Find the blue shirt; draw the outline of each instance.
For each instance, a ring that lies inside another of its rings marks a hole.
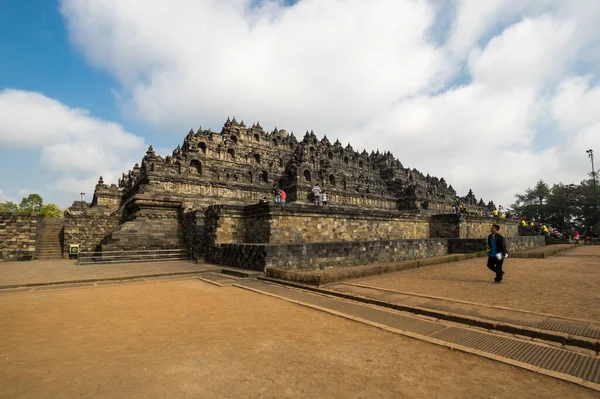
[[[497,253],[496,246],[496,239],[494,235],[492,235],[491,240],[491,249],[489,255],[489,257],[495,257]]]

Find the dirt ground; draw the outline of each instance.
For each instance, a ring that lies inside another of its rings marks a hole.
[[[398,335],[276,299],[233,287],[220,288],[197,280],[176,281],[8,294],[0,296],[0,314],[3,324],[0,335],[0,398],[61,398],[84,397],[113,398],[485,398],[600,398],[600,393],[511,366]]]
[[[8,262],[0,263],[0,287],[9,285],[39,283],[47,283],[91,279],[98,279],[157,274],[190,272],[195,271],[220,270],[216,265],[198,264],[188,261],[141,262],[115,264],[86,265],[82,266],[77,265],[75,260],[57,259],[59,260],[40,260],[21,262]]]
[[[505,276],[502,284],[497,285],[491,284],[495,276],[486,266],[486,258],[481,258],[430,266],[355,280],[350,282],[409,292],[491,305],[495,305],[599,322],[600,318],[600,258],[600,246],[583,246],[559,256],[542,259],[525,259],[507,258],[504,263]]]

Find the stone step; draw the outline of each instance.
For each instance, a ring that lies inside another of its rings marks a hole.
[[[59,250],[62,251],[62,247],[60,246],[43,246],[45,247],[36,246],[36,251],[55,251]]]

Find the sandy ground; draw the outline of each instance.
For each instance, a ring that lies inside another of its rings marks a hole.
[[[0,398],[64,398],[83,397],[112,398],[496,398],[600,398],[600,393],[504,364],[408,338],[283,301],[232,287],[219,288],[196,280],[177,281],[0,295],[0,314],[3,324],[0,334]]]
[[[505,278],[500,285],[491,284],[495,276],[486,266],[486,259],[482,258],[425,267],[350,281],[352,282],[401,291],[506,307],[600,322],[600,256],[600,246],[583,246],[559,256],[542,259],[524,259],[508,258],[504,264]]]
[[[193,271],[220,270],[216,265],[198,264],[188,261],[140,262],[117,264],[110,264],[78,266],[75,260],[61,260],[40,260],[21,262],[8,262],[0,263],[0,286],[19,284],[44,283],[90,279],[97,279],[166,273],[175,273]]]

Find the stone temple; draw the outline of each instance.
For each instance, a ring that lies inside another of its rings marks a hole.
[[[141,161],[119,179],[118,184],[106,185],[100,176],[91,204],[77,200],[65,213],[64,248],[73,243],[81,244],[81,251],[94,251],[100,256],[104,251],[188,248],[192,257],[202,257],[213,262],[262,270],[270,266],[313,269],[415,258],[460,251],[463,246],[447,240],[483,238],[488,232],[491,219],[483,217],[484,212],[494,207],[493,202],[478,201],[471,190],[463,198],[442,178],[433,177],[406,167],[389,152],[359,152],[336,141],[332,143],[326,136],[319,140],[311,130],[300,140],[284,130],[265,131],[258,122],[249,127],[233,118],[226,121],[221,131],[191,130],[172,154],[163,158],[150,147]],[[310,203],[309,194],[313,185],[318,185],[327,192],[330,205],[320,208]],[[274,186],[285,190],[288,196],[285,206],[273,204],[271,192]],[[510,221],[502,221],[507,227],[504,232],[517,246],[518,226]],[[454,215],[454,203],[461,203],[468,211],[467,215]],[[268,197],[270,204],[257,204],[262,197]]]

